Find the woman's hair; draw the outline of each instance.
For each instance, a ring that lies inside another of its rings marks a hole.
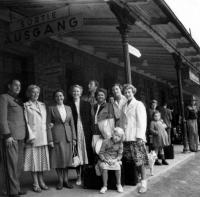
[[[156,114],[160,114],[161,113],[157,110],[152,114],[152,117],[153,119]]]
[[[40,91],[40,87],[36,85],[32,84],[28,86],[26,91],[26,95],[29,99],[31,97],[31,93],[33,89],[38,89],[39,93]]]
[[[113,136],[114,135],[120,136],[122,142],[123,141],[124,141],[125,138],[124,131],[123,129],[119,127],[115,127],[114,130]]]
[[[61,92],[65,98],[65,94],[63,89],[56,89],[53,93],[53,99],[55,99],[56,94],[59,92]]]
[[[97,91],[97,95],[96,93],[97,96],[99,92],[100,92],[104,93],[105,97],[106,100],[107,96],[107,90],[103,88],[99,88]]]
[[[114,85],[113,83],[112,89],[112,91],[114,87],[117,86],[118,86],[121,91],[123,90],[123,86],[119,83],[115,83]]]
[[[74,88],[78,88],[80,90],[81,96],[83,92],[83,87],[77,84],[74,85],[72,85],[70,90],[71,94],[72,95]]]
[[[94,83],[98,90],[99,86],[99,82],[96,80],[90,80],[89,83],[94,82]]]
[[[124,84],[123,88],[123,92],[124,94],[125,90],[131,89],[134,95],[136,94],[137,90],[132,84]]]

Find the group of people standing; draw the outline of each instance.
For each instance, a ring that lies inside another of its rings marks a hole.
[[[172,125],[173,119],[173,110],[172,110],[167,107],[167,103],[162,103],[164,104],[160,107],[159,108],[157,100],[152,100],[150,105],[150,109],[148,111],[148,129],[150,137],[149,141],[152,146],[155,150],[157,154],[161,155],[162,160],[162,164],[167,165],[169,165],[168,164],[165,159],[163,148],[166,146],[171,145],[172,141],[172,137],[171,135],[173,130],[172,126],[176,127],[178,125]],[[199,118],[199,114],[196,97],[192,96],[191,97],[188,104],[185,109],[185,114],[187,134],[189,149],[192,152],[197,152],[198,150],[199,139],[198,130]],[[157,159],[155,165],[161,165],[161,164]],[[179,118],[181,118],[180,115]]]
[[[39,101],[40,89],[37,85],[29,85],[27,89],[28,102],[22,103],[18,97],[21,90],[21,84],[19,80],[15,79],[8,84],[8,93],[0,95],[0,135],[5,143],[4,150],[6,157],[8,179],[9,181],[10,196],[17,197],[25,193],[20,188],[19,178],[20,172],[18,163],[23,160],[24,171],[28,171],[32,173],[33,183],[33,192],[40,192],[43,190],[49,190],[43,179],[43,172],[52,169],[56,170],[58,177],[58,183],[56,187],[60,191],[63,187],[70,188],[74,187],[69,181],[68,174],[68,170],[73,164],[73,157],[78,156],[79,160],[79,164],[76,169],[77,173],[76,185],[84,185],[83,176],[84,166],[88,164],[98,166],[102,175],[103,185],[99,193],[105,193],[107,189],[108,170],[115,170],[117,186],[118,192],[123,192],[121,181],[121,159],[133,162],[141,178],[139,186],[139,192],[142,193],[146,192],[147,186],[145,167],[148,163],[148,158],[146,148],[147,115],[145,107],[143,103],[135,98],[136,88],[130,84],[125,84],[123,87],[119,84],[114,84],[112,88],[113,97],[107,103],[107,91],[99,86],[98,82],[94,80],[90,81],[88,86],[89,90],[89,95],[82,96],[83,90],[82,86],[76,84],[71,87],[72,102],[67,105],[64,104],[65,98],[65,92],[61,89],[56,90],[53,94],[54,105],[48,107],[43,103]],[[165,124],[161,121],[160,114],[157,110],[153,110],[151,115],[152,119],[149,128],[154,135],[158,137],[158,131],[163,129],[161,142],[155,139],[154,143],[157,152],[162,152],[162,148],[170,143],[169,133],[163,131],[171,126]],[[163,156],[162,163],[167,164]]]

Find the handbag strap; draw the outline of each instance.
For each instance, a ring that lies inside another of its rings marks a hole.
[[[73,157],[78,155],[78,152],[76,147],[74,145],[72,148],[72,155]]]

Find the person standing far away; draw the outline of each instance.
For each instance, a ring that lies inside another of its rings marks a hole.
[[[83,100],[90,103],[91,105],[91,112],[93,118],[94,115],[94,106],[97,102],[96,97],[96,93],[99,87],[99,82],[96,80],[90,80],[88,86],[88,95],[83,96],[82,99]]]
[[[122,85],[117,83],[113,85],[112,88],[112,92],[114,96],[114,102],[112,102],[113,107],[116,121],[116,126],[120,126],[119,125],[120,120],[119,120],[121,116],[122,107],[126,104],[127,100],[125,96],[122,93]]]
[[[161,116],[162,119],[167,126],[166,130],[168,135],[168,141],[170,145],[171,143],[171,127],[172,115],[172,111],[168,108],[167,107],[167,103],[165,102],[160,110]]]
[[[151,99],[150,106],[150,107],[147,114],[147,139],[149,146],[149,150],[150,152],[153,147],[152,146],[153,141],[153,137],[150,131],[150,123],[153,119],[153,115],[156,110],[157,112],[158,104],[157,100],[153,99],[152,101]]]
[[[199,143],[198,134],[197,117],[197,111],[196,100],[194,96],[192,96],[191,100],[190,98],[190,103],[186,108],[185,116],[187,125],[188,135],[189,144],[189,148],[191,152],[197,152],[198,150],[198,141]]]
[[[21,82],[17,79],[12,79],[8,84],[8,93],[0,95],[0,133],[1,137],[5,140],[5,152],[6,157],[7,169],[9,192],[9,197],[18,197],[21,195],[26,194],[20,188],[19,176],[21,171],[20,162],[23,161],[23,156],[24,142],[26,130],[24,115],[23,104],[18,97],[21,90]]]

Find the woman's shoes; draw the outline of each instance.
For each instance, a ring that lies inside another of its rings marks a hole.
[[[156,165],[158,166],[163,165],[158,161],[160,160],[156,159],[155,164]]]
[[[65,188],[72,189],[73,187],[74,186],[69,183],[65,182],[64,181],[63,185]]]
[[[167,161],[166,160],[162,160],[162,165],[169,165]]]
[[[105,186],[103,186],[100,191],[101,194],[105,194],[106,190],[107,192],[107,187]]]
[[[43,192],[42,191],[42,190],[39,185],[33,185],[33,188],[32,188],[34,192],[39,193]]]
[[[58,190],[62,190],[63,188],[63,183],[59,182],[56,188]]]
[[[80,186],[81,184],[82,186],[82,181],[81,180],[77,180],[76,183],[76,185]]]
[[[117,188],[117,190],[119,193],[123,193],[123,188],[121,184],[116,186]]]
[[[49,189],[47,185],[45,184],[41,184],[40,187],[42,190],[48,190]]]
[[[138,192],[141,193],[145,193],[147,190],[147,181],[146,180],[142,180],[141,183],[141,185]]]

